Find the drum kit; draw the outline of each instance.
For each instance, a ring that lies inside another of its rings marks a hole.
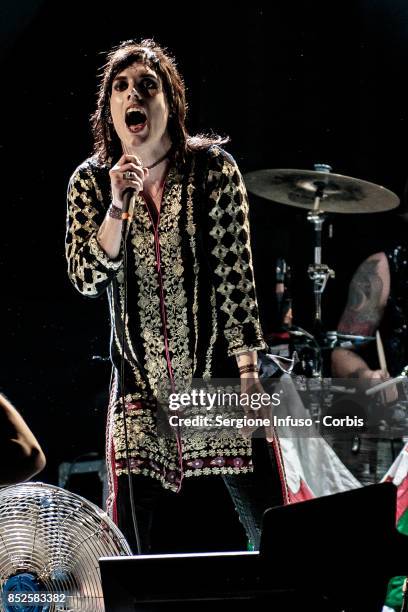
[[[287,354],[281,353],[288,362],[288,357],[292,358],[292,371],[303,379],[305,396],[318,398],[307,407],[312,416],[313,410],[319,415],[333,407],[336,390],[334,382],[324,377],[324,356],[337,347],[351,347],[376,340],[376,336],[365,336],[340,333],[336,331],[325,331],[323,326],[322,297],[329,280],[335,277],[335,271],[324,263],[322,249],[322,229],[328,213],[341,214],[362,214],[388,211],[397,207],[400,201],[397,195],[384,187],[362,180],[332,173],[331,167],[325,164],[316,164],[314,171],[291,169],[266,169],[249,172],[244,178],[248,192],[269,201],[304,210],[313,229],[313,247],[314,257],[308,268],[308,276],[311,282],[314,298],[313,333],[284,321],[283,327],[292,347]],[[340,456],[347,465],[356,460],[359,466],[369,466],[368,482],[376,482],[377,476],[373,477],[372,471],[384,471],[390,464],[389,450],[393,446],[385,443],[386,455],[383,461],[372,458],[372,444],[357,434],[350,438]],[[273,346],[261,358],[262,367],[270,370],[272,361],[277,362]],[[370,392],[372,398],[381,396],[374,387]],[[357,475],[364,484],[364,475],[360,471]],[[281,271],[282,264],[277,265],[277,273]],[[375,444],[375,455],[379,447]],[[277,282],[281,282],[283,278],[277,278]],[[288,371],[287,366],[280,369]]]
[[[359,179],[332,173],[329,164],[315,164],[315,171],[290,169],[264,169],[251,172],[243,176],[248,192],[267,200],[307,211],[307,220],[313,227],[314,245],[314,261],[308,266],[308,277],[312,283],[314,298],[314,330],[318,330],[318,335],[306,331],[298,327],[288,326],[287,333],[294,338],[303,338],[305,354],[310,353],[311,357],[305,359],[305,374],[317,378],[322,378],[322,350],[373,340],[375,338],[348,334],[341,334],[334,331],[323,332],[322,295],[330,278],[335,278],[335,271],[322,261],[322,229],[328,213],[343,214],[363,214],[388,211],[397,207],[400,199],[391,191],[381,186]]]

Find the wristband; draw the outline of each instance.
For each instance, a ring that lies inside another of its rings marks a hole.
[[[259,372],[259,369],[256,364],[248,364],[239,367],[239,371],[242,375],[242,373],[257,372],[255,373]]]
[[[113,204],[111,204],[108,209],[108,215],[112,218],[119,220],[122,220],[122,209],[118,207]]]

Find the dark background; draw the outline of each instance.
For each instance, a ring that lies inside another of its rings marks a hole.
[[[126,38],[153,37],[175,54],[187,85],[190,108],[190,132],[211,129],[231,137],[229,148],[244,172],[261,168],[290,168],[313,169],[314,162],[329,163],[336,172],[382,184],[401,195],[407,174],[406,152],[408,111],[406,98],[408,46],[408,8],[403,0],[363,0],[351,2],[270,2],[263,7],[256,3],[198,2],[182,7],[176,3],[108,4],[92,1],[63,3],[35,0],[16,3],[2,1],[0,19],[2,94],[0,151],[2,168],[0,272],[1,284],[1,387],[26,417],[43,445],[49,464],[40,479],[57,484],[57,465],[91,452],[103,455],[105,414],[109,376],[108,352],[108,309],[105,299],[88,300],[77,294],[67,279],[64,255],[65,191],[70,174],[91,151],[89,117],[94,108],[98,70],[104,62],[101,53]],[[312,314],[311,286],[305,272],[312,259],[312,242],[305,212],[251,197],[253,249],[261,314],[265,331],[272,331],[275,257],[283,254],[294,266],[294,313],[296,323],[309,328]],[[343,306],[351,273],[362,258],[405,236],[404,226],[394,213],[366,215],[332,215],[325,225],[333,224],[334,237],[325,239],[323,260],[336,268],[324,297],[324,323],[327,330],[335,326]]]

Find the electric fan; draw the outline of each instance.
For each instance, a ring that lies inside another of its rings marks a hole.
[[[59,611],[104,612],[104,605],[98,559],[102,557],[129,555],[131,551],[123,535],[105,512],[84,498],[55,486],[37,482],[13,485],[0,490],[0,584],[2,596],[0,602],[2,612],[55,612]]]

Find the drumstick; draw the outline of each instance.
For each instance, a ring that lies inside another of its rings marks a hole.
[[[386,389],[394,385],[399,384],[406,381],[406,377],[404,376],[399,376],[382,382],[366,390],[365,393],[367,396],[373,395]],[[333,389],[334,388],[329,389],[332,391]]]
[[[385,354],[384,349],[379,330],[376,330],[376,341],[377,351],[380,368],[384,373],[387,373],[387,366]],[[385,403],[396,401],[398,397],[397,391],[395,385],[388,387],[384,390],[384,396],[383,396]]]
[[[384,349],[379,330],[377,330],[376,333],[376,341],[377,351],[380,368],[382,370],[387,373],[387,366],[385,354]]]

